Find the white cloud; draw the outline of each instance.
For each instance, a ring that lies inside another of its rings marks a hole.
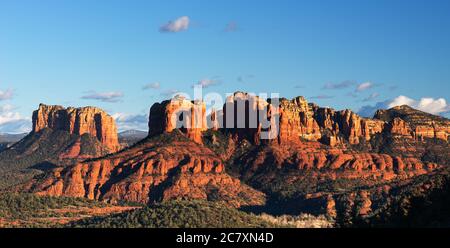
[[[359,84],[356,89],[356,91],[360,92],[363,91],[370,89],[374,87],[374,84],[370,82],[366,82]]]
[[[3,133],[23,133],[31,131],[31,122],[30,118],[26,118],[21,116],[20,113],[16,112],[15,111],[16,108],[11,105],[2,105],[4,106],[0,106],[0,132]]]
[[[176,19],[177,20],[170,21],[162,26],[160,28],[160,32],[165,32],[174,33],[184,31],[188,29],[190,24],[190,18],[187,16],[183,16]]]
[[[148,129],[148,115],[137,115],[122,113],[116,113],[111,116],[115,119],[115,120],[119,130],[119,132],[130,130],[136,130],[147,131]]]
[[[374,114],[376,110],[381,109],[387,109],[392,108],[398,106],[407,105],[411,107],[431,114],[438,115],[446,115],[450,110],[450,106],[444,98],[439,98],[437,99],[428,97],[422,98],[418,100],[405,96],[401,95],[393,99],[380,102],[376,103],[374,106],[368,105],[361,107],[358,113],[363,116],[370,117]]]
[[[405,96],[400,95],[391,102],[389,103],[388,107],[391,108],[396,106],[407,105],[422,111],[433,114],[439,114],[444,113],[450,111],[450,106],[446,101],[444,98],[435,99],[433,98],[422,98],[419,100],[415,100]]]
[[[160,83],[158,82],[153,82],[155,83],[151,83],[144,86],[143,87],[144,90],[151,89],[160,89]]]
[[[92,92],[80,98],[84,99],[93,100],[98,100],[104,102],[119,102],[123,97],[124,96],[123,93],[119,92],[102,92],[98,93],[96,92]]]
[[[12,89],[9,89],[5,90],[0,90],[0,101],[7,100],[11,99],[13,96],[13,91]]]
[[[387,105],[388,108],[392,108],[398,106],[407,105],[412,107],[414,106],[416,101],[408,97],[401,95],[397,97],[389,102]]]

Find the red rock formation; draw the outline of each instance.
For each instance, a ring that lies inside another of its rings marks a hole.
[[[65,168],[58,168],[42,181],[35,182],[31,189],[38,194],[56,196],[83,197],[113,202],[124,201],[139,202],[144,203],[178,198],[201,199],[210,199],[214,197],[236,207],[243,205],[258,205],[264,203],[264,195],[261,193],[241,184],[239,180],[231,177],[225,173],[222,161],[209,149],[190,141],[174,141],[168,144],[155,141],[149,141],[143,144],[107,157],[88,162],[81,163]]]
[[[299,141],[301,137],[306,140],[316,141],[322,137],[320,128],[317,122],[313,117],[314,114],[312,110],[309,106],[307,101],[302,97],[298,97],[291,100],[282,99],[280,102],[280,127],[279,142]]]
[[[370,199],[369,192],[365,191],[361,191],[359,192],[360,202],[357,214],[362,217],[369,215],[372,211],[372,202]]]
[[[383,131],[385,128],[386,123],[384,121],[371,119],[362,119],[362,133],[365,139],[365,140],[369,141],[373,135],[383,132]]]
[[[271,107],[267,101],[254,95],[241,92],[237,92],[227,97],[226,102],[223,107],[223,114],[222,123],[220,126],[228,132],[232,134],[235,139],[247,139],[255,144],[259,144],[261,139],[261,133],[263,125],[262,121],[270,121],[270,111]]]
[[[350,144],[357,144],[360,142],[360,138],[363,136],[362,127],[362,121],[360,116],[350,110],[344,110],[338,112],[338,123],[340,127],[340,132],[344,134],[347,138]]]
[[[180,129],[191,139],[197,143],[202,143],[202,132],[207,130],[206,111],[206,107],[205,103],[197,101],[190,101],[180,96],[176,96],[171,100],[165,101],[161,103],[157,103],[153,105],[150,111],[149,128],[149,136],[155,136],[164,133],[169,133],[176,129]]]
[[[339,134],[346,138],[350,144],[359,144],[362,139],[369,141],[373,135],[380,133],[384,130],[385,122],[380,120],[369,119],[363,118],[350,110],[345,110],[337,112],[329,108],[320,108],[316,107],[314,110],[314,116],[322,130],[326,130],[330,131],[331,135],[326,136],[326,143],[332,146],[343,142],[338,138]]]
[[[424,174],[428,173],[439,167],[434,163],[424,163],[416,158],[411,158],[393,157],[387,154],[365,153],[354,152],[338,149],[324,149],[323,145],[317,142],[310,142],[306,143],[273,145],[267,147],[248,157],[244,157],[240,164],[246,165],[243,169],[245,178],[255,177],[260,178],[265,175],[254,174],[263,166],[280,169],[295,169],[301,172],[311,172],[303,174],[308,180],[315,177],[325,180],[346,179],[360,179],[369,178],[381,181],[389,181],[393,179],[402,179]],[[303,177],[301,173],[297,176]]]
[[[398,135],[407,137],[412,138],[411,132],[412,133],[411,129],[408,123],[407,123],[403,120],[400,118],[394,118],[389,124],[387,127],[387,131],[394,135]]]
[[[40,104],[39,109],[33,112],[33,132],[37,133],[38,132],[45,128],[49,128],[55,130],[61,130],[69,132],[69,133],[79,135],[88,134],[96,138],[112,152],[118,151],[121,148],[118,141],[117,130],[114,119],[102,110],[94,107],[72,108],[68,108],[66,109],[60,106],[51,106]]]
[[[442,126],[435,123],[431,123],[428,125],[420,125],[415,127],[414,131],[414,135],[417,139],[430,138],[435,138],[443,140],[448,141],[448,137],[450,136],[450,123],[446,126]]]
[[[406,105],[394,107],[388,110],[378,110],[375,114],[374,118],[386,121],[391,122],[398,118],[404,121],[412,131],[412,136],[418,140],[422,140],[424,138],[434,138],[441,139],[447,141],[450,134],[450,120],[443,117],[433,115],[414,109]]]

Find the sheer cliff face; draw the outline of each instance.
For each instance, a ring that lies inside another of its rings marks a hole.
[[[49,128],[53,130],[60,130],[70,132],[68,133],[79,135],[88,134],[96,138],[112,152],[118,151],[121,148],[118,141],[117,130],[114,119],[102,110],[94,107],[72,108],[64,108],[60,106],[50,106],[41,104],[38,110],[34,111],[32,120],[33,122],[33,132],[37,133],[45,128]]]
[[[149,136],[153,137],[154,136],[165,133],[169,133],[176,129],[179,129],[183,132],[190,138],[197,143],[202,143],[202,132],[207,130],[206,115],[206,105],[202,102],[195,102],[187,100],[181,97],[176,97],[174,99],[155,104],[150,108],[149,129]]]

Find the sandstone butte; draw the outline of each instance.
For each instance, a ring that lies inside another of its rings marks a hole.
[[[229,96],[221,111],[213,111],[211,115],[206,115],[206,105],[202,102],[193,102],[179,97],[153,105],[150,111],[149,130],[150,137],[166,132],[170,132],[177,128],[176,123],[177,119],[183,123],[181,129],[190,138],[198,143],[202,143],[202,133],[208,129],[207,123],[212,123],[209,127],[216,127],[213,129],[225,129],[237,137],[246,138],[256,143],[260,143],[260,135],[264,128],[259,118],[255,127],[250,127],[248,122],[241,120],[248,120],[250,115],[258,116],[262,114],[258,110],[268,109],[263,115],[269,122],[273,123],[275,113],[279,116],[279,132],[276,139],[279,143],[302,140],[319,141],[333,147],[337,145],[345,146],[346,143],[353,145],[366,141],[370,141],[375,134],[388,133],[406,138],[420,139],[425,138],[435,138],[447,141],[450,133],[450,121],[439,122],[429,121],[418,124],[414,121],[409,122],[399,117],[384,120],[380,110],[373,119],[362,117],[350,110],[335,111],[331,108],[325,108],[309,103],[302,97],[297,97],[291,100],[279,98],[279,106],[276,112],[270,103],[270,99],[266,101],[256,96],[241,92],[237,92],[233,95]],[[237,106],[245,105],[245,116],[239,120]],[[401,109],[401,106],[392,110]],[[414,130],[409,126],[414,125]],[[234,118],[230,121],[226,118]],[[235,110],[230,114],[230,110]]]
[[[204,103],[177,97],[172,100],[154,104],[150,109],[149,126],[149,137],[137,145],[108,156],[83,162],[64,168],[57,168],[44,178],[30,183],[26,186],[33,192],[45,195],[82,197],[117,202],[123,200],[140,202],[144,203],[176,198],[224,200],[233,206],[254,205],[264,204],[264,194],[242,183],[239,179],[229,176],[225,170],[224,162],[229,161],[238,148],[236,146],[241,140],[247,140],[255,145],[266,143],[262,147],[244,154],[238,158],[240,166],[240,179],[250,184],[253,180],[259,180],[259,185],[270,184],[274,175],[260,175],[262,167],[271,167],[270,171],[282,170],[286,167],[293,168],[300,172],[310,172],[286,176],[285,181],[293,183],[312,177],[324,181],[340,179],[368,179],[383,183],[396,179],[400,180],[432,172],[440,166],[434,163],[422,162],[419,158],[355,151],[350,146],[372,139],[377,134],[389,134],[401,138],[413,140],[428,137],[447,140],[450,125],[447,119],[431,120],[426,123],[421,123],[387,112],[378,112],[374,119],[364,118],[349,110],[337,111],[308,103],[302,96],[292,100],[280,99],[278,110],[270,103],[274,100],[264,100],[242,92],[238,92],[228,98],[222,109],[206,116]],[[279,134],[276,139],[267,141],[259,138],[262,131],[271,131],[258,122],[256,126],[249,126],[248,122],[240,123],[245,128],[228,128],[226,123],[239,124],[230,111],[243,102],[246,107],[245,112],[247,116],[253,111],[264,109],[262,113],[272,124],[274,119],[279,118]],[[35,115],[33,123],[34,131],[46,126],[80,133],[76,118],[67,113],[77,112],[62,109],[61,116],[50,113],[60,112],[60,107],[43,107]],[[202,136],[209,126],[218,132],[226,133],[227,150],[219,154],[203,144]],[[360,191],[357,199],[364,199],[361,206],[360,215],[365,215],[370,212],[371,203],[366,192]],[[325,200],[327,210],[332,214],[335,203],[332,195],[315,194],[309,197]],[[63,118],[75,121],[62,122],[56,120]],[[91,131],[97,136],[96,129],[82,128]],[[177,119],[181,126],[176,126]]]
[[[53,130],[60,130],[69,132],[71,134],[79,135],[88,134],[95,138],[112,152],[116,152],[121,148],[118,139],[117,128],[114,119],[104,111],[98,108],[93,107],[71,108],[73,107],[66,108],[59,106],[51,106],[43,104],[40,104],[38,109],[33,112],[32,120],[33,126],[32,132],[36,133],[45,128],[49,128]],[[73,150],[77,150],[77,146],[74,146]],[[69,151],[69,153],[76,153],[76,151]]]
[[[169,133],[176,129],[179,129],[186,133],[189,138],[198,143],[202,144],[202,132],[207,130],[206,115],[206,105],[202,102],[193,102],[179,96],[175,96],[172,100],[168,100],[161,103],[157,103],[152,106],[150,110],[149,127],[149,136],[153,136],[165,133]],[[194,118],[198,116],[202,116],[199,118]],[[178,122],[180,126],[176,126]]]

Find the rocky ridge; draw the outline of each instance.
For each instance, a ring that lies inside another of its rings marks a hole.
[[[121,152],[102,158],[83,162],[67,168],[58,168],[42,180],[35,181],[28,185],[29,190],[42,195],[80,197],[115,202],[127,201],[145,203],[175,199],[197,199],[223,201],[233,206],[238,207],[242,205],[260,205],[264,203],[264,195],[240,183],[239,179],[233,178],[226,174],[223,162],[210,150],[184,137],[177,130],[169,134],[147,140]]]

